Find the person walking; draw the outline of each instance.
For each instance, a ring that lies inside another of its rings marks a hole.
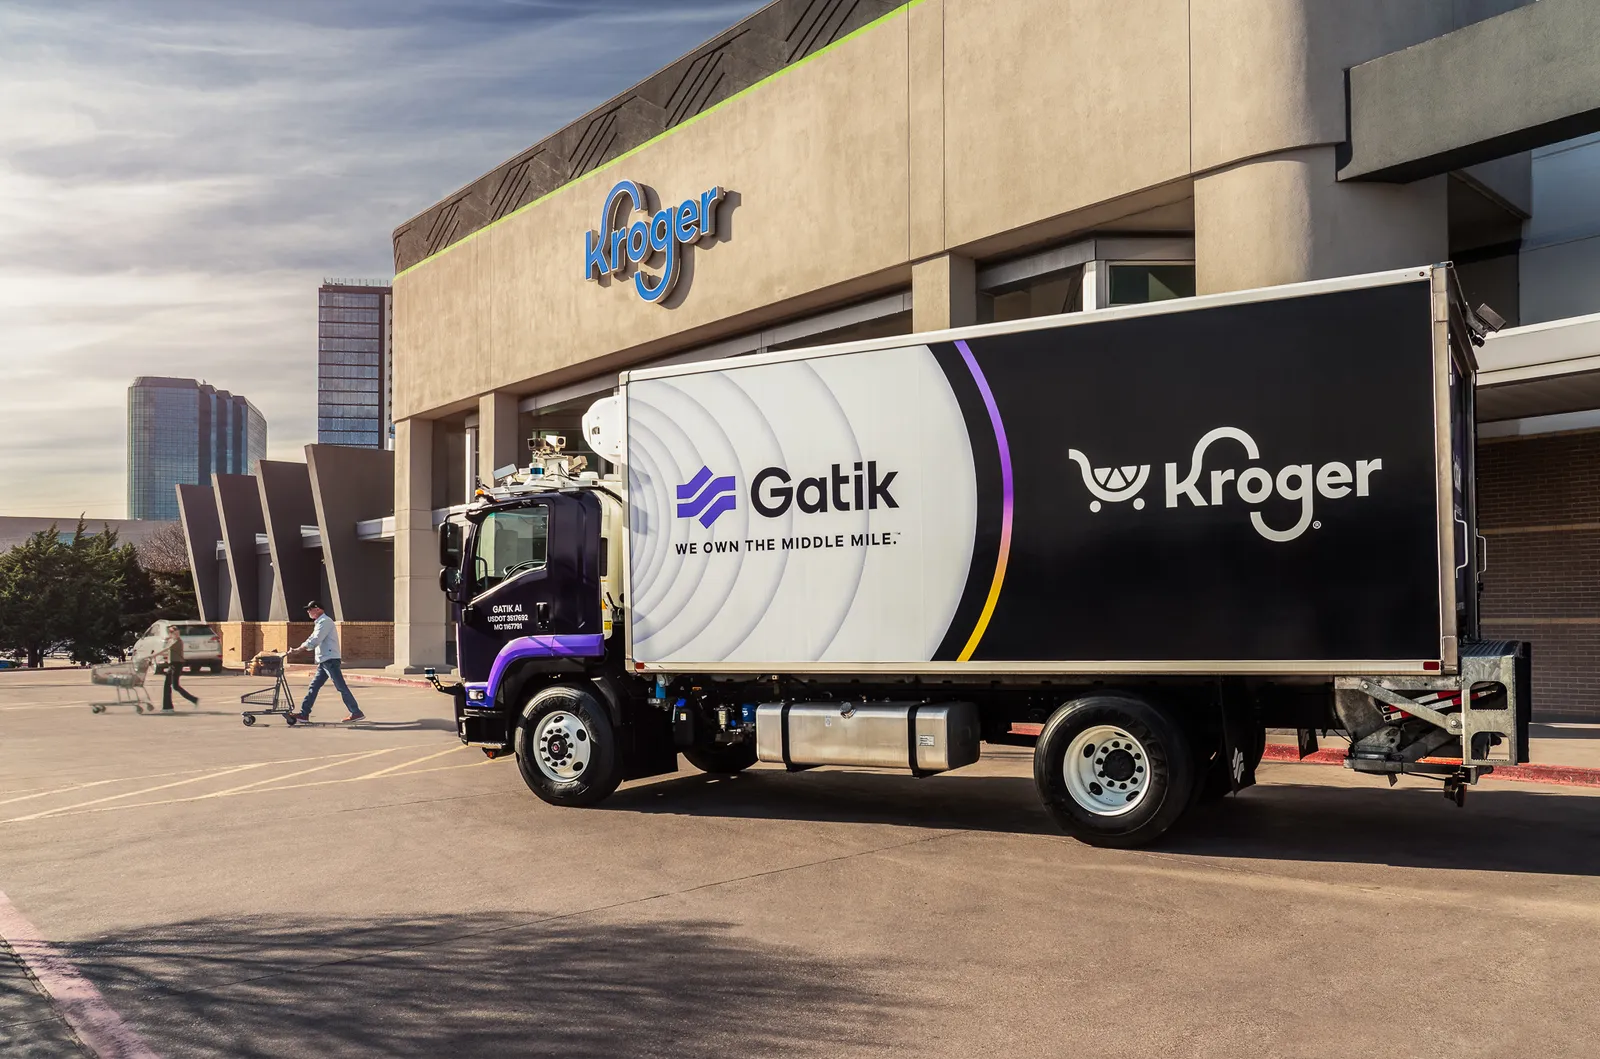
[[[342,673],[342,662],[335,624],[316,599],[304,605],[308,615],[314,622],[313,632],[298,649],[315,649],[316,672],[309,686],[300,710],[294,719],[301,722],[309,721],[313,704],[323,684],[331,680],[349,712],[344,723],[358,722],[365,719]]]
[[[184,650],[182,640],[176,625],[169,625],[162,649],[166,657],[165,679],[163,689],[163,711],[170,711],[174,709],[172,697],[174,690],[194,705],[198,705],[198,698],[181,687],[180,674],[184,664]]]

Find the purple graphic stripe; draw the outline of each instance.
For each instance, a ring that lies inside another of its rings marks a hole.
[[[552,634],[517,638],[509,642],[501,648],[492,667],[485,689],[485,700],[493,702],[503,674],[513,663],[528,659],[599,657],[604,654],[604,639],[602,634]]]
[[[734,510],[736,506],[736,497],[731,491],[723,494],[710,504],[698,519],[704,527],[709,528],[722,513]],[[731,487],[732,479],[728,479]]]
[[[712,477],[712,473],[708,466],[704,466],[689,483],[677,487],[676,491],[677,499],[681,501],[692,500],[699,492]]]
[[[988,410],[995,436],[1001,468],[1002,488],[1002,526],[995,571],[984,607],[969,639],[958,656],[958,661],[970,660],[984,634],[996,608],[1007,568],[1012,538],[1014,511],[1014,489],[1012,465],[1006,433],[993,393],[974,355],[965,341],[957,340],[955,344],[971,373]]]

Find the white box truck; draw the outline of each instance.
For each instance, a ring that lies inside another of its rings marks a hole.
[[[1345,734],[1353,771],[1437,776],[1455,801],[1494,764],[1526,761],[1531,656],[1526,644],[1478,639],[1477,594],[1482,552],[1473,509],[1473,346],[1484,330],[1442,266],[629,372],[583,422],[598,468],[563,451],[564,438],[533,438],[531,463],[498,481],[441,531],[442,586],[454,608],[461,683],[451,686],[461,739],[494,755],[514,753],[528,787],[553,804],[594,805],[625,780],[676,770],[679,752],[704,771],[735,772],[763,760],[796,771],[829,765],[941,772],[976,762],[985,743],[1034,745],[1036,787],[1047,811],[1067,832],[1094,844],[1135,845],[1157,838],[1194,804],[1250,785],[1270,727]]]

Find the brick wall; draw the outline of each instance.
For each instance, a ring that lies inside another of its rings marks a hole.
[[[1487,441],[1478,448],[1479,524],[1488,545],[1481,614],[1485,637],[1529,640],[1534,646],[1534,709],[1537,718],[1600,721],[1600,431]]]
[[[240,668],[252,657],[261,650],[261,629],[259,623],[233,622],[214,623],[220,635],[223,665],[234,668]]]
[[[338,622],[337,629],[345,666],[367,668],[389,666],[393,661],[394,627],[392,622]]]

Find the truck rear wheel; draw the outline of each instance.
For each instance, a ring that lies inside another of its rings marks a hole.
[[[616,790],[622,778],[622,763],[614,727],[605,708],[593,695],[577,687],[558,685],[545,688],[533,696],[524,708],[514,741],[520,773],[530,789],[543,800],[554,805],[583,807],[597,804]]]
[[[1109,693],[1087,696],[1062,705],[1047,722],[1037,744],[1034,763],[1035,784],[1046,809],[1063,831],[1091,845],[1125,848],[1148,844],[1167,831],[1188,808],[1196,780],[1195,759],[1187,734],[1169,716],[1144,700],[1128,695]]]
[[[711,745],[699,744],[684,748],[680,751],[694,767],[706,773],[719,774],[732,774],[742,771],[755,763],[757,759],[757,750],[753,737],[741,743],[724,745]]]

